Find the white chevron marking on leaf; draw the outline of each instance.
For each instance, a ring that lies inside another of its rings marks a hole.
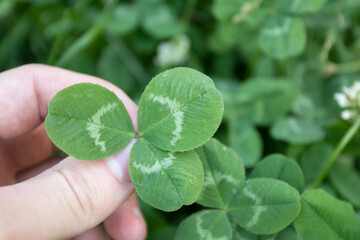
[[[181,136],[183,120],[184,116],[184,112],[178,110],[181,108],[181,104],[174,99],[172,101],[169,97],[157,96],[156,95],[151,93],[149,97],[152,101],[157,102],[163,105],[167,105],[169,107],[170,111],[173,115],[175,120],[175,128],[172,133],[173,137],[170,142],[170,145],[174,146],[176,142],[182,138]]]
[[[196,218],[196,232],[198,233],[199,237],[199,239],[204,240],[226,240],[228,239],[224,236],[220,237],[215,237],[213,236],[211,231],[202,228],[202,226],[201,226],[203,222],[201,216],[202,216],[208,213],[207,212],[203,212],[205,213],[201,215]]]
[[[102,152],[106,151],[105,141],[100,141],[100,136],[101,138],[100,130],[104,127],[100,126],[101,122],[101,118],[102,116],[116,107],[117,103],[110,103],[106,105],[101,107],[89,120],[90,122],[87,124],[86,129],[89,133],[91,138],[95,139],[95,144],[96,146],[100,146]]]
[[[176,158],[173,154],[174,153],[168,153],[169,157],[165,158],[159,162],[160,161],[156,161],[152,166],[148,166],[143,164],[134,162],[133,165],[136,169],[139,169],[142,173],[149,174],[153,173],[158,172],[163,168],[164,169],[166,169],[173,165],[173,160],[177,159]]]
[[[161,163],[162,167],[166,169],[173,165],[173,160],[177,159],[176,158],[173,154],[174,153],[168,153],[169,157],[166,158],[161,161]]]
[[[161,166],[159,162],[157,161],[151,166],[147,166],[143,164],[134,162],[133,165],[136,169],[138,169],[143,173],[148,174],[156,172],[159,172],[161,170]]]
[[[252,192],[246,188],[245,187],[243,191],[245,195],[245,196],[249,197],[255,204],[255,207],[251,207],[254,209],[254,213],[252,217],[247,224],[247,227],[250,228],[257,224],[259,221],[260,216],[262,212],[266,211],[266,207],[262,206],[256,206],[261,204],[261,199]]]
[[[222,173],[218,171],[215,171],[214,174],[215,179],[219,182],[223,180],[227,181],[227,182],[236,186],[240,184],[241,182],[241,180],[237,179],[230,175]]]
[[[281,26],[276,27],[272,28],[264,29],[265,34],[275,36],[282,35],[288,32],[290,28],[291,20],[292,19],[286,19],[282,24]]]

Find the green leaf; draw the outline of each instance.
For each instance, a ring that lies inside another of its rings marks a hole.
[[[197,203],[207,207],[222,208],[226,207],[232,199],[235,193],[241,188],[245,181],[245,172],[243,164],[241,160],[232,149],[225,146],[215,139],[212,139],[201,147],[195,150],[196,151],[202,162],[204,169],[204,184],[200,195],[197,201]]]
[[[328,0],[277,0],[274,2],[274,6],[280,10],[298,14],[312,13],[316,13],[317,12],[324,6],[327,1]]]
[[[257,60],[252,67],[253,75],[255,77],[261,77],[272,76],[276,76],[278,73],[277,61],[272,58],[266,56],[262,56],[262,57],[257,59]]]
[[[306,30],[304,22],[299,18],[294,17],[290,17],[283,15],[275,15],[274,17],[270,18],[260,32],[258,43],[261,49],[269,56],[278,59],[285,59],[297,56],[302,53],[305,48],[306,44]]]
[[[87,83],[76,84],[64,89],[56,94],[50,102],[48,113],[45,123],[46,130],[51,140],[61,149],[68,154],[76,158],[86,160],[92,160],[99,159],[110,156],[118,152],[128,145],[135,135],[131,119],[123,104],[113,92],[105,88],[95,84]]]
[[[330,145],[326,143],[320,143],[314,145],[310,147],[305,151],[301,157],[300,161],[300,165],[303,170],[305,180],[307,185],[309,185],[313,183],[319,176],[325,165],[327,161],[330,157],[333,152],[333,147]]]
[[[236,26],[228,24],[216,24],[215,28],[211,34],[206,38],[207,44],[206,44],[208,47],[210,52],[213,52],[219,54],[223,53],[223,54],[233,48],[237,43],[237,35],[238,29],[237,31]]]
[[[360,222],[355,213],[351,205],[345,202],[336,199],[322,190],[309,190],[302,195],[301,202],[301,212],[300,214],[294,223],[296,231],[298,232],[302,239],[311,240],[327,239],[328,240],[345,240],[360,239]]]
[[[144,13],[145,14],[142,23],[144,30],[153,37],[157,39],[162,39],[171,37],[181,32],[182,27],[181,26],[168,6],[162,5],[146,4],[146,9]]]
[[[273,235],[269,235],[263,236],[259,239],[261,240],[301,240],[299,236],[296,232],[293,227],[287,227],[287,228],[278,233]]]
[[[316,108],[311,98],[307,96],[302,94],[297,97],[294,102],[292,107],[292,111],[294,115],[298,118],[311,122],[314,122],[316,119],[316,117],[319,113],[319,109]]]
[[[332,184],[344,199],[345,199],[351,203],[357,208],[360,208],[360,190],[359,186],[360,180],[360,174],[354,169],[342,163],[335,162],[330,172],[330,179]]]
[[[116,8],[114,9],[114,13],[112,17],[108,22],[106,26],[106,30],[110,33],[115,34],[126,34],[130,32],[135,29],[138,23],[139,18],[137,9],[134,5],[130,4],[122,3],[124,4],[118,4]]]
[[[262,154],[263,145],[261,137],[259,133],[255,127],[247,120],[237,119],[239,120],[229,120],[229,141],[230,145],[240,157],[244,163],[245,167],[253,167],[259,160]]]
[[[244,229],[256,234],[273,234],[278,232],[287,226],[296,218],[300,211],[300,196],[297,190],[290,186],[286,183],[275,179],[258,178],[246,181],[244,188],[236,194],[228,209],[236,222]]]
[[[286,117],[279,119],[272,125],[271,130],[271,135],[274,139],[281,140],[294,144],[307,144],[315,142],[322,140],[325,136],[325,134],[321,127],[318,126],[313,123],[304,120],[291,117]]]
[[[250,178],[272,178],[276,179],[281,180],[287,183],[291,186],[295,188],[301,193],[304,189],[305,185],[304,178],[302,171],[297,162],[280,154],[273,154],[268,156],[258,163],[255,167],[251,173]]]
[[[251,27],[245,27],[239,28],[237,40],[237,47],[240,52],[241,50],[241,55],[242,55],[247,59],[252,59],[253,56],[259,54],[259,52],[258,41],[256,40],[258,37],[259,32],[258,28],[264,25],[263,21],[258,21],[262,23],[254,29]],[[239,26],[239,24],[235,25],[237,27],[242,26],[241,22]],[[266,20],[269,17],[265,17]],[[246,26],[245,23],[244,26]],[[251,65],[253,64],[252,62]]]
[[[338,197],[338,195],[336,191],[333,186],[329,183],[325,183],[327,182],[320,184],[318,188],[319,189],[323,190],[334,197]]]
[[[106,80],[111,82],[121,88],[124,92],[129,93],[132,89],[136,83],[135,81],[121,60],[110,47],[105,47],[102,51],[97,63],[97,76],[98,76]]]
[[[248,118],[261,125],[265,125],[270,123],[282,116],[291,109],[292,104],[295,99],[297,91],[294,85],[290,79],[274,78],[268,78],[261,77],[249,79],[239,88],[235,99],[240,106],[239,107],[242,111],[242,116]]]
[[[129,171],[137,193],[145,202],[154,207],[166,211],[173,211],[178,209],[183,205],[190,205],[196,201],[200,193],[204,180],[203,169],[200,159],[194,151],[183,152],[181,153],[167,152],[157,148],[145,140],[141,138],[136,143],[132,149],[130,155]]]
[[[212,12],[213,14],[219,21],[230,22],[234,15],[239,12],[241,8],[244,3],[250,1],[248,0],[215,0],[213,5],[212,6]]]
[[[139,105],[138,116],[138,122],[139,134],[154,145],[164,150],[175,151],[184,151],[196,148],[207,142],[216,131],[221,121],[223,113],[223,101],[221,95],[214,85],[211,79],[205,75],[195,70],[188,68],[174,68],[158,75],[149,83],[141,97]]]
[[[232,238],[232,232],[231,225],[227,217],[225,212],[220,210],[205,210],[192,215],[184,220],[180,225],[177,231],[176,235],[175,240],[227,240]]]
[[[223,98],[224,104],[224,119],[233,119],[240,115],[241,111],[237,102],[238,101],[234,101],[234,97],[239,88],[240,84],[238,81],[229,81],[218,79],[214,79],[215,84],[217,88],[220,92]]]
[[[265,235],[260,235],[254,234],[242,228],[237,224],[236,223],[232,225],[233,229],[233,240],[301,240],[300,237],[296,232],[292,225],[289,226],[279,232],[275,234]]]
[[[247,231],[239,226],[236,222],[234,226],[233,224],[233,240],[258,240],[259,238],[259,236]]]

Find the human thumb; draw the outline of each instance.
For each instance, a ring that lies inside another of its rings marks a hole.
[[[33,178],[18,184],[1,188],[0,193],[0,211],[2,216],[0,219],[0,226],[6,226],[6,229],[0,230],[0,239],[63,239],[71,237],[83,232],[97,225],[113,212],[130,196],[133,191],[133,185],[130,181],[128,170],[129,153],[134,141],[134,139],[123,151],[105,160],[89,161],[83,161],[68,157],[56,165],[37,176]]]

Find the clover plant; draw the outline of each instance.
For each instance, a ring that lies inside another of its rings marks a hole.
[[[279,239],[342,239],[347,240],[360,239],[360,223],[351,205],[335,198],[325,191],[316,188],[322,181],[323,176],[329,172],[328,164],[333,164],[332,148],[323,144],[315,145],[306,152],[299,165],[296,161],[281,154],[272,154],[259,161],[243,162],[236,152],[212,137],[221,123],[224,108],[222,96],[210,78],[195,70],[188,68],[174,68],[159,74],[152,79],[141,96],[138,111],[138,131],[136,132],[124,105],[113,92],[99,85],[88,83],[75,84],[57,93],[50,103],[45,125],[51,140],[63,151],[79,159],[86,160],[95,160],[110,156],[120,151],[136,137],[137,141],[130,152],[129,171],[137,193],[142,200],[155,208],[165,211],[174,211],[185,205],[196,203],[202,206],[201,210],[184,219],[177,229],[175,240]],[[291,92],[283,92],[293,88],[289,85],[262,81],[258,79],[243,87],[238,93],[238,99],[248,117],[265,123],[287,109],[288,105],[265,114],[272,105],[293,97]],[[335,163],[336,167],[332,169],[329,176],[341,195],[355,206],[360,206],[357,184],[359,180],[358,174],[342,163]],[[270,101],[255,101],[264,111],[252,113],[250,105],[253,98],[264,95],[272,97]],[[320,150],[331,160],[315,162],[311,160]],[[241,120],[236,127],[247,126],[248,121]],[[267,89],[256,89],[257,84],[267,85]],[[245,167],[253,166],[247,177]],[[338,92],[336,99],[343,102]],[[305,189],[305,183],[312,187]]]
[[[137,132],[123,104],[114,93],[98,85],[87,83],[73,85],[58,93],[51,102],[45,125],[51,139],[63,151],[79,159],[94,160],[110,156],[124,149],[134,138],[138,140],[130,152],[129,169],[148,228],[148,240],[172,239],[297,240],[360,239],[360,183],[360,61],[359,0],[250,0],[176,1],[154,0],[119,1],[115,0],[75,1],[19,1],[3,0],[0,4],[0,30],[3,36],[0,42],[0,71],[31,62],[45,63],[96,76],[108,80],[122,89],[132,98],[139,101]],[[163,70],[183,65],[189,68],[176,68],[163,72]],[[203,74],[190,68],[195,68],[211,77],[215,83]],[[160,73],[149,83],[151,76]]]
[[[138,194],[144,201],[157,208],[167,211],[174,211],[184,205],[189,205],[196,201],[200,193],[204,180],[202,164],[198,156],[193,150],[207,142],[216,131],[221,121],[223,113],[223,101],[221,95],[210,78],[200,72],[187,68],[175,68],[159,74],[149,83],[140,99],[138,113],[138,132],[134,131],[131,119],[122,102],[113,92],[96,84],[86,83],[75,84],[61,91],[51,100],[45,124],[49,136],[54,143],[65,152],[79,159],[86,160],[93,160],[108,157],[122,150],[134,138],[138,139],[131,151],[129,167],[131,178]]]

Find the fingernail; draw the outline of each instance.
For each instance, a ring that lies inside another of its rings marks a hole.
[[[127,147],[120,152],[114,155],[104,159],[106,164],[110,170],[114,175],[114,176],[122,182],[131,182],[130,176],[129,173],[129,162],[130,152],[133,146],[137,140],[133,139],[127,146]]]

